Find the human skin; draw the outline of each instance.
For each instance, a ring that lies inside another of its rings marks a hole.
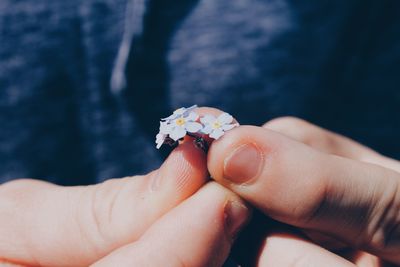
[[[114,179],[93,186],[63,187],[35,180],[18,180],[0,185],[0,264],[24,266],[174,266],[221,266],[227,257],[234,238],[241,227],[248,219],[250,212],[243,201],[231,192],[214,182],[209,182],[204,152],[194,147],[189,141],[176,148],[160,168],[147,175]]]
[[[249,126],[241,126],[230,131],[222,138],[211,145],[208,155],[208,168],[213,178],[240,196],[267,216],[284,223],[297,227],[303,231],[305,235],[280,232],[263,237],[265,241],[256,260],[258,266],[386,266],[383,260],[400,265],[400,162],[383,156],[349,139],[325,130],[302,120],[290,117],[272,120],[261,127]],[[338,248],[346,252],[346,257],[334,252]]]
[[[382,266],[381,258],[399,264],[399,198],[398,190],[400,164],[352,141],[295,118],[284,118],[271,121],[262,127],[241,126],[228,132],[219,140],[211,144],[207,161],[202,153],[187,142],[179,146],[157,172],[164,179],[153,181],[154,174],[109,181],[103,184],[90,187],[65,188],[35,181],[17,181],[0,187],[0,217],[8,219],[0,223],[0,254],[3,258],[32,265],[52,266],[57,265],[83,266],[96,262],[100,266],[165,266],[167,261],[171,267],[190,266],[221,266],[229,251],[233,236],[248,217],[249,211],[245,208],[234,224],[226,222],[225,208],[230,199],[243,208],[244,203],[232,191],[268,216],[301,229],[307,236],[297,236],[291,233],[277,233],[263,237],[265,242],[256,261],[258,266]],[[233,157],[232,153],[247,144],[254,146],[261,154],[262,164],[258,169],[255,163],[257,155],[251,153],[244,157]],[[334,244],[353,251],[345,257],[333,252]],[[210,173],[215,180],[230,190],[224,190],[213,182],[201,189],[207,182],[207,165]],[[255,176],[250,182],[243,181],[248,165]],[[202,108],[197,111],[201,114],[210,113],[216,115],[222,112],[214,109]],[[240,159],[233,166],[229,159]],[[235,230],[227,231],[229,225],[234,225]],[[197,225],[198,231],[187,231]],[[230,163],[234,170],[226,171]],[[236,175],[237,184],[230,181]]]

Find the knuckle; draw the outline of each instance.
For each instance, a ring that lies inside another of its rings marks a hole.
[[[277,131],[289,137],[307,145],[329,153],[336,150],[341,147],[337,137],[333,134],[327,131],[304,120],[298,118],[292,117],[284,117],[282,118],[275,119],[265,124],[264,127]]]
[[[75,215],[77,226],[80,231],[83,242],[87,243],[90,251],[96,255],[101,254],[102,249],[108,244],[112,243],[114,231],[112,230],[114,221],[112,220],[113,216],[112,215],[118,193],[113,190],[112,179],[97,185],[84,187],[76,200],[76,210]],[[116,228],[114,232],[118,232]]]
[[[91,199],[92,203],[91,207],[93,215],[93,219],[95,220],[98,227],[98,231],[103,237],[107,238],[108,229],[112,229],[114,224],[113,215],[114,210],[117,204],[118,196],[122,188],[122,184],[118,183],[115,179],[110,179],[96,186],[93,191]]]
[[[387,190],[380,199],[373,212],[372,211],[370,226],[370,232],[365,235],[368,241],[363,241],[378,250],[388,252],[393,251],[398,251],[400,247],[400,185],[397,181],[393,181],[393,185],[389,182],[387,185]]]
[[[326,216],[330,207],[329,206],[327,185],[324,179],[311,178],[309,181],[309,188],[306,190],[304,190],[304,196],[307,196],[307,199],[303,199],[304,203],[303,205],[294,205],[291,211],[293,220],[301,224],[307,225],[315,222]]]
[[[90,254],[99,255],[101,246],[99,240],[102,240],[102,244],[104,242],[103,237],[99,237],[98,232],[98,221],[97,217],[96,212],[93,208],[93,193],[88,189],[92,187],[91,186],[87,188],[83,188],[81,192],[78,196],[74,201],[76,201],[74,211],[73,209],[74,220],[79,233],[80,241],[86,244],[87,249]]]
[[[99,185],[93,189],[90,194],[90,199],[89,203],[91,218],[96,231],[98,236],[105,241],[107,241],[106,231],[104,230],[108,228],[108,221],[104,219],[106,214],[107,207],[105,206],[109,203],[102,201],[103,200],[105,196],[104,195],[103,188],[105,184],[104,183]]]
[[[281,117],[283,118],[278,118],[266,123],[263,127],[272,129],[286,135],[299,141],[303,143],[308,144],[313,142],[315,138],[315,132],[311,124],[301,119],[294,117]]]

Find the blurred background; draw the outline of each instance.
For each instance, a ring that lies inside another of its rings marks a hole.
[[[400,159],[400,89],[400,0],[340,0],[336,1],[252,0],[103,0],[68,1],[32,0],[0,0],[0,182],[21,177],[38,178],[65,185],[88,184],[110,178],[145,173],[159,166],[168,152],[155,150],[154,137],[158,130],[158,121],[177,108],[194,104],[219,108],[232,114],[243,124],[259,125],[278,116],[296,116],[355,139],[389,156]]]

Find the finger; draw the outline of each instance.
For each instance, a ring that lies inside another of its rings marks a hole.
[[[354,254],[351,260],[353,262],[359,267],[377,267],[382,266],[382,267],[386,266],[381,262],[378,257],[375,256],[365,252],[360,251],[355,253]]]
[[[321,246],[328,249],[332,251],[342,251],[350,247],[347,243],[342,242],[335,238],[319,231],[312,230],[308,229],[305,230],[302,231],[307,235],[308,239],[309,238],[314,242]]]
[[[355,265],[343,258],[331,252],[308,241],[292,235],[286,234],[273,234],[267,238],[261,250],[257,265],[259,267],[273,267],[277,266],[284,267],[289,267],[293,266],[300,267],[332,267],[330,266],[350,267]]]
[[[229,132],[222,138],[211,145],[208,157],[208,166],[212,177],[243,197],[269,215],[278,220],[303,228],[316,230],[347,242],[356,247],[360,246],[393,261],[400,262],[400,257],[397,252],[400,248],[400,222],[399,209],[400,205],[399,184],[400,178],[398,173],[378,166],[323,153],[318,151],[275,132],[260,127],[242,126]]]
[[[274,119],[264,124],[263,127],[283,134],[291,138],[308,145],[316,149],[329,154],[333,154],[349,158],[380,165],[400,172],[400,164],[398,161],[390,159],[379,154],[369,148],[341,135],[331,132],[301,119],[293,117],[283,117],[281,118]],[[339,249],[345,247],[346,245],[326,235],[316,232],[305,231],[307,235],[320,244],[331,249]]]
[[[204,153],[189,143],[184,143],[174,150],[161,168],[147,175],[110,180],[98,185],[85,187],[61,187],[38,181],[18,181],[0,186],[0,257],[39,266],[86,266],[120,246],[137,240],[146,229],[161,216],[198,190],[207,180],[207,173]]]
[[[95,264],[96,267],[105,266],[159,266],[180,267],[184,266],[199,267],[206,266],[210,267],[222,265],[227,257],[234,238],[239,230],[248,219],[250,213],[243,202],[234,194],[215,183],[209,183],[194,195],[160,219],[144,234],[140,240],[117,250]]]
[[[301,119],[293,117],[282,117],[270,121],[263,125],[263,127],[283,134],[291,138],[308,145],[323,152],[336,155],[380,165],[400,172],[400,162],[383,156],[369,148],[341,135],[331,132]]]
[[[200,117],[206,115],[211,115],[217,118],[218,118],[218,116],[225,112],[220,110],[219,109],[207,107],[198,107],[196,111]],[[208,144],[209,145],[215,140],[207,135],[202,135],[202,136],[206,141]],[[238,122],[234,117],[232,123],[238,123]]]

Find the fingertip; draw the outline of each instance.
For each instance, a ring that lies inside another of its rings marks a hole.
[[[260,135],[265,133],[261,127],[247,126],[240,126],[228,132],[221,139],[214,142],[211,146],[208,155],[207,166],[210,173],[213,178],[220,183],[230,188],[237,184],[242,184],[247,183],[256,176],[261,170],[263,162],[268,153],[273,149],[269,142],[260,142]],[[233,177],[235,173],[237,177]]]
[[[275,219],[283,220],[287,223],[296,223],[301,217],[309,214],[323,195],[324,191],[323,182],[315,172],[305,173],[305,171],[315,169],[314,165],[319,166],[314,153],[305,146],[282,135],[273,131],[259,127],[251,126],[241,126],[229,132],[219,140],[213,143],[208,154],[208,168],[211,175],[217,182],[228,188]],[[301,174],[309,179],[296,178]]]
[[[205,176],[208,178],[207,160],[207,156],[202,149],[200,149],[194,144],[194,140],[192,137],[186,136],[179,146],[175,148],[166,161],[161,169],[161,173],[170,173],[174,172],[179,173],[179,180],[182,186],[187,184],[188,174],[193,174],[191,178],[192,182],[197,181],[205,181],[202,179],[197,179]],[[200,116],[209,115],[217,116],[225,112],[216,108],[206,107],[200,107],[196,109],[196,113]],[[209,146],[213,142],[215,142],[215,140],[205,135],[202,136]],[[233,122],[237,122],[235,118]],[[228,135],[228,132],[224,133]]]
[[[192,142],[186,141],[181,144],[176,148],[173,151],[169,156],[160,169],[159,176],[166,180],[166,184],[173,187],[178,192],[185,194],[183,195],[191,194],[207,181],[208,177],[208,171],[206,165],[206,156],[203,151],[195,146]]]

